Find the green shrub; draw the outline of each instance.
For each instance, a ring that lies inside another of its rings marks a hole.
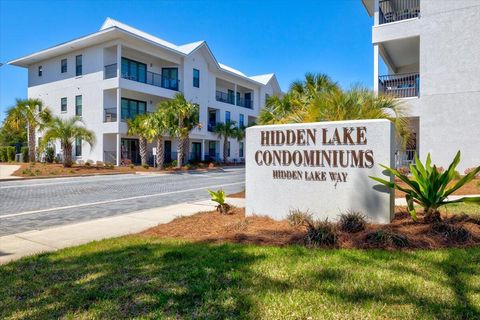
[[[135,165],[133,164],[131,164],[129,165],[130,169],[134,169],[135,167]]]
[[[343,232],[354,233],[359,232],[365,230],[367,222],[365,216],[361,213],[356,211],[350,210],[345,213],[340,215],[340,219],[339,219],[338,223],[340,230],[345,231]]]
[[[322,246],[334,246],[337,242],[338,236],[337,227],[335,223],[329,222],[326,218],[326,220],[305,221],[307,224],[307,232],[304,237],[305,245],[315,247]]]
[[[22,160],[25,164],[26,163],[29,161],[29,155],[28,157],[29,151],[28,147],[23,147],[21,148]]]
[[[143,168],[148,170],[150,166],[147,164],[143,164],[142,166]]]
[[[456,226],[452,224],[443,221],[439,221],[432,224],[431,227],[432,231],[443,236],[446,241],[451,242],[449,241],[458,242],[464,242],[468,241],[471,237],[471,233],[466,229],[460,226]]]
[[[453,161],[445,172],[440,173],[436,166],[431,164],[430,154],[428,154],[425,165],[422,164],[417,155],[415,155],[415,165],[410,165],[412,179],[401,173],[397,170],[382,165],[387,171],[396,176],[402,181],[407,184],[409,188],[402,187],[398,184],[376,177],[369,177],[391,188],[397,189],[406,193],[406,199],[409,213],[415,222],[417,217],[414,205],[415,203],[423,207],[426,215],[426,220],[430,220],[430,216],[434,215],[439,217],[438,208],[449,203],[467,202],[480,203],[480,197],[465,197],[452,201],[448,201],[447,197],[454,192],[473,179],[480,170],[480,166],[476,168],[459,180],[451,187],[448,186],[455,179],[455,169],[460,161],[460,151],[458,151]]]
[[[15,161],[16,150],[15,147],[11,146],[7,146],[6,149],[6,161],[11,162]]]
[[[6,147],[2,146],[0,146],[0,162],[7,162],[8,160],[7,155],[7,151]]]
[[[378,246],[386,246],[393,245],[397,247],[404,247],[408,246],[409,242],[408,238],[405,235],[391,231],[391,230],[386,229],[384,230],[379,230],[368,233],[365,238],[367,243]]]
[[[114,164],[110,162],[107,162],[104,164],[105,168],[109,169],[113,169],[114,168]]]
[[[289,214],[287,216],[287,220],[291,226],[298,227],[296,226],[306,225],[308,221],[312,221],[312,214],[310,214],[307,210],[306,212],[296,209],[294,210],[290,210]]]
[[[88,167],[92,166],[91,165],[91,163],[87,161],[86,163],[85,161],[85,166]]]
[[[53,163],[55,158],[55,151],[53,147],[47,147],[45,150],[45,161],[48,163]]]
[[[170,164],[171,167],[176,167],[177,165],[177,160],[173,160]]]
[[[230,205],[225,202],[225,197],[226,199],[225,193],[222,189],[216,190],[218,191],[208,190],[208,192],[211,197],[211,201],[218,203],[217,208],[216,206],[217,211],[221,213],[222,214],[227,214],[230,210],[231,209]]]

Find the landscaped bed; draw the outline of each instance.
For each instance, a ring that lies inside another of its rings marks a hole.
[[[81,165],[75,164],[71,167],[64,168],[62,164],[36,163],[14,163],[20,165],[20,168],[13,173],[14,176],[25,177],[46,177],[65,176],[86,175],[95,174],[124,173],[147,172],[160,172],[155,168],[151,167],[145,168],[141,166],[128,166],[98,165]],[[211,165],[204,163],[199,163],[194,166],[193,165],[185,166],[180,169],[171,167],[167,167],[161,172],[173,172],[178,171],[193,170],[197,169],[202,170],[216,168],[212,163]]]
[[[193,241],[216,242],[229,242],[268,245],[280,245],[303,244],[306,231],[306,225],[292,226],[288,220],[277,221],[267,217],[259,216],[245,216],[244,208],[236,208],[226,215],[222,215],[215,211],[199,213],[195,215],[179,218],[167,224],[163,224],[145,231],[142,235],[153,236],[163,239],[173,238]],[[385,225],[368,224],[365,229],[359,232],[350,233],[337,229],[337,244],[330,246],[338,248],[358,248],[362,249],[373,248],[432,249],[450,247],[464,247],[480,245],[480,215],[471,217],[461,214],[444,214],[445,225],[460,230],[468,230],[470,236],[463,233],[458,234],[453,230],[449,233],[443,230],[437,225],[419,222],[414,223],[404,208],[398,207],[395,217],[391,224]],[[401,237],[399,242],[388,238],[391,235]]]

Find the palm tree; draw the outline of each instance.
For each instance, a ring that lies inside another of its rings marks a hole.
[[[26,127],[27,131],[29,153],[29,158],[32,162],[36,161],[36,154],[35,150],[36,138],[36,131],[42,129],[51,119],[51,114],[48,108],[44,108],[43,103],[40,99],[16,99],[16,105],[7,110],[7,116],[5,122],[6,126],[16,131]]]
[[[148,129],[146,125],[147,115],[139,114],[135,118],[127,120],[128,129],[127,133],[130,135],[138,136],[139,140],[139,145],[141,162],[142,166],[147,164],[147,141]]]
[[[72,145],[75,140],[80,139],[86,142],[92,147],[95,143],[95,133],[83,126],[83,122],[80,117],[75,116],[64,120],[59,117],[54,117],[48,124],[47,128],[45,129],[41,143],[42,146],[54,141],[59,140],[63,151],[63,163],[64,167],[71,167],[72,163]]]
[[[162,170],[164,165],[164,137],[168,132],[171,125],[172,118],[172,114],[168,112],[170,112],[170,101],[165,101],[158,104],[156,111],[148,115],[148,116],[145,120],[145,126],[147,129],[146,133],[149,141],[156,141],[156,164],[158,170]]]
[[[168,104],[164,105],[168,108],[168,113],[172,119],[169,131],[172,136],[178,138],[177,153],[177,168],[180,168],[184,164],[185,158],[185,152],[188,151],[188,143],[190,131],[199,126],[199,106],[195,104],[186,101],[185,96],[181,93],[177,93],[172,101],[171,99]]]
[[[217,123],[215,127],[214,126],[214,131],[221,140],[223,137],[223,162],[225,163],[227,162],[228,152],[228,138],[236,138],[241,140],[241,134],[242,130],[236,127],[236,123],[235,121],[232,121],[223,123],[221,122]]]

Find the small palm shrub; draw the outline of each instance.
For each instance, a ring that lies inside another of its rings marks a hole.
[[[149,165],[147,164],[143,164],[142,166],[143,168],[148,170],[149,169]]]
[[[295,227],[308,224],[307,223],[307,221],[311,221],[312,219],[312,214],[310,214],[307,210],[306,212],[296,209],[294,210],[290,210],[289,214],[287,216],[287,220],[291,226]]]
[[[340,215],[340,219],[339,219],[338,223],[340,230],[345,231],[343,232],[354,233],[359,232],[365,230],[367,222],[365,216],[361,213],[356,211],[350,210],[345,213]]]
[[[135,165],[134,164],[130,164],[129,167],[130,169],[134,169],[135,167]]]
[[[307,225],[307,232],[304,238],[305,244],[312,247],[325,246],[332,246],[336,244],[338,237],[337,225],[327,220],[316,220],[312,221],[308,220],[305,221]]]
[[[392,245],[398,247],[404,247],[408,246],[409,242],[408,238],[405,235],[391,231],[391,230],[386,229],[384,230],[378,230],[371,232],[367,234],[365,239],[367,243],[377,246],[388,246]]]
[[[222,214],[226,214],[230,211],[231,207],[230,205],[225,202],[225,193],[222,189],[216,190],[218,191],[208,190],[208,191],[211,197],[211,201],[218,203],[217,208],[216,206],[217,211],[221,213]]]
[[[471,234],[468,230],[463,227],[453,225],[444,221],[439,221],[432,224],[431,227],[432,231],[443,236],[446,241],[462,242],[466,242],[471,238]]]
[[[397,170],[381,165],[382,167],[408,185],[408,188],[402,187],[398,183],[392,182],[376,177],[369,177],[391,188],[397,189],[406,193],[406,199],[409,213],[414,221],[417,221],[417,217],[414,204],[418,204],[424,208],[425,216],[425,221],[435,221],[440,219],[438,208],[444,205],[452,203],[467,202],[480,203],[480,197],[465,197],[455,200],[449,201],[447,197],[473,179],[480,170],[480,166],[470,172],[455,183],[452,182],[455,178],[455,169],[460,161],[460,151],[458,151],[453,161],[445,172],[440,173],[437,167],[431,164],[430,154],[428,154],[425,165],[422,164],[417,155],[415,155],[415,165],[410,165],[411,179]]]
[[[107,162],[104,164],[105,168],[109,169],[113,169],[114,168],[114,164],[110,162]]]
[[[55,152],[53,148],[51,147],[47,147],[45,150],[45,161],[48,163],[53,163],[55,158]]]

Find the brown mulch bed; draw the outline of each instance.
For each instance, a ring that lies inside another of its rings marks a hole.
[[[286,220],[276,221],[270,218],[261,216],[245,216],[244,208],[235,208],[230,215],[222,215],[215,211],[199,213],[188,217],[180,217],[169,223],[160,225],[142,232],[143,235],[165,238],[183,239],[193,241],[222,243],[229,242],[249,244],[281,246],[295,244],[303,244],[303,237],[305,233],[305,226],[293,227]],[[447,241],[443,235],[432,231],[432,225],[419,222],[415,223],[403,209],[397,207],[397,213],[391,224],[385,225],[368,224],[366,230],[352,234],[339,231],[337,248],[359,248],[363,249],[372,248],[399,249],[391,244],[375,244],[367,243],[366,238],[368,233],[379,230],[389,230],[395,233],[400,233],[408,238],[408,245],[402,249],[433,249],[451,247],[464,247],[480,245],[480,221],[463,216],[458,216],[456,220],[449,217],[453,226],[466,228],[472,234],[471,238],[465,242],[459,241]]]
[[[228,197],[233,198],[245,198],[245,191],[240,191],[242,192],[239,192],[227,195]]]
[[[93,165],[89,166],[76,164],[68,168],[64,168],[62,164],[35,163],[33,166],[29,163],[11,163],[13,164],[20,165],[20,168],[13,173],[14,176],[34,178],[37,177],[73,176],[91,174],[125,173],[146,172],[165,172],[165,173],[190,170],[198,170],[219,169],[212,164],[211,165],[200,163],[195,167],[189,167],[185,166],[180,169],[168,167],[161,171],[160,171],[153,167],[145,168],[141,166],[135,166],[131,168],[128,166],[122,166],[110,168],[103,166],[99,166]]]

